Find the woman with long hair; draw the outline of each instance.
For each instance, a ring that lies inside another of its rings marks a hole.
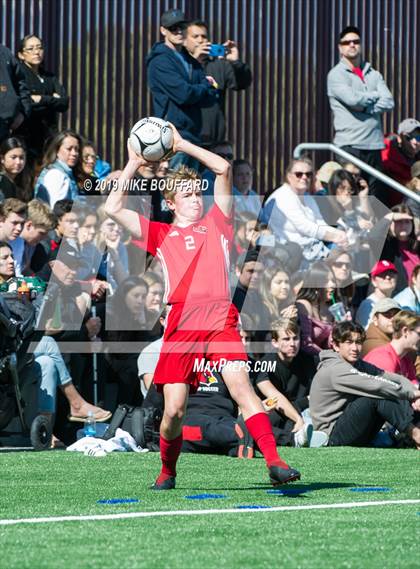
[[[17,198],[25,202],[31,201],[32,196],[32,178],[27,165],[27,159],[26,147],[23,141],[16,137],[11,137],[4,140],[0,146],[0,201],[9,198]]]
[[[262,280],[262,288],[261,293],[264,305],[269,315],[270,323],[282,318],[294,319],[297,318],[297,309],[294,303],[295,300],[290,281],[290,277],[287,271],[278,265],[277,267],[264,273]]]
[[[30,116],[16,132],[25,138],[29,151],[30,162],[42,158],[44,143],[52,138],[58,132],[58,114],[66,112],[69,106],[69,99],[64,88],[55,75],[46,70],[43,65],[44,55],[44,47],[42,39],[32,33],[22,38],[19,45],[17,56],[21,63],[21,67],[26,83],[30,90],[32,102],[32,110]]]
[[[73,131],[69,130],[65,130],[56,135],[51,141],[47,148],[43,160],[42,169],[35,186],[35,197],[48,203],[52,209],[56,202],[63,199],[70,199],[76,201],[80,200],[79,190],[77,182],[81,169],[81,164],[80,149],[82,144],[81,137]]]
[[[308,354],[316,356],[322,350],[330,347],[330,338],[333,325],[333,317],[327,308],[337,300],[335,297],[335,282],[333,274],[324,263],[316,263],[310,268],[310,273],[304,281],[303,286],[297,295],[296,304],[298,312],[298,318],[301,331],[301,349]],[[308,284],[312,286],[304,286]]]
[[[139,354],[145,346],[141,344],[150,341],[149,326],[145,306],[148,287],[144,279],[137,276],[130,276],[120,284],[107,307],[106,322],[106,339],[117,347],[121,346],[124,351],[119,353],[111,348],[108,360],[118,379],[118,404],[125,403],[131,405],[140,405],[142,401],[140,386],[138,375],[137,361]]]

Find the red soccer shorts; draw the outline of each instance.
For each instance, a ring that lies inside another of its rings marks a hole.
[[[222,300],[218,302],[212,301],[208,302],[189,304],[175,304],[170,307],[167,317],[161,354],[154,375],[154,382],[158,391],[162,391],[163,385],[173,383],[182,383],[189,384],[192,393],[197,390],[202,373],[199,369],[203,360],[213,363],[224,361],[247,361],[248,357],[243,345],[237,328],[238,324],[238,311],[230,301]]]

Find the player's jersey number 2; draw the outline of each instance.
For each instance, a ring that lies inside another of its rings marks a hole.
[[[186,250],[192,250],[196,249],[194,238],[192,235],[189,235],[184,237],[185,241]]]

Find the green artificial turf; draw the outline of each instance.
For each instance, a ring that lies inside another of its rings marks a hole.
[[[286,568],[413,568],[419,566],[420,503],[348,509],[285,511],[260,510],[220,514],[86,521],[0,526],[0,568],[81,568],[209,569]],[[38,453],[20,452],[0,452],[0,519],[178,510],[228,509],[243,506],[269,506],[327,504],[390,500],[419,499],[419,455],[416,450],[342,449],[282,449],[285,460],[302,471],[302,481],[284,487],[301,491],[290,496],[270,493],[263,459],[243,460],[214,456],[182,455],[178,468],[177,489],[169,492],[152,492],[149,488],[159,469],[159,454],[115,453],[101,459],[62,451]],[[123,504],[97,504],[98,500],[137,499],[139,503]],[[192,500],[184,497],[199,494],[225,495],[218,499]],[[352,492],[357,487],[389,488],[388,492]]]

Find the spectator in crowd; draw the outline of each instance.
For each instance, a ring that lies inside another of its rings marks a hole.
[[[99,177],[97,175],[95,170],[97,162],[97,153],[94,144],[90,141],[83,139],[80,151],[81,157],[81,168],[78,174],[78,181],[79,193],[83,195],[100,195]]]
[[[144,279],[148,286],[148,291],[145,302],[145,306],[147,311],[154,313],[160,314],[163,307],[164,285],[159,275],[152,271],[147,271],[143,276]]]
[[[0,202],[8,198],[17,198],[26,202],[30,200],[32,193],[32,182],[30,173],[26,163],[26,148],[24,143],[19,138],[13,137],[4,139],[0,146]]]
[[[295,321],[282,318],[273,323],[272,334],[272,346],[275,351],[264,356],[261,362],[271,362],[271,367],[261,365],[262,369],[268,369],[273,371],[262,371],[257,375],[256,384],[260,393],[266,398],[276,399],[275,410],[269,414],[276,440],[278,444],[291,444],[295,446],[309,446],[312,430],[304,421],[301,413],[310,406],[308,398],[311,382],[316,370],[313,359],[308,355],[300,351],[300,330]]]
[[[104,205],[97,210],[98,218],[98,232],[96,240],[97,256],[101,257],[101,260],[95,259],[95,269],[99,263],[99,267],[97,271],[98,278],[108,282],[114,292],[120,283],[126,279],[129,275],[127,249],[122,240],[122,228],[112,219],[105,214]]]
[[[92,210],[88,208],[82,208],[77,210],[79,226],[77,238],[78,247],[81,256],[86,262],[79,269],[77,273],[77,279],[88,279],[97,274],[95,267],[95,259],[97,255],[97,250],[94,242],[96,237],[98,222],[98,218],[96,210]]]
[[[406,310],[410,310],[420,315],[420,264],[417,264],[412,273],[409,286],[395,296],[394,299],[400,305],[402,309]]]
[[[394,264],[389,261],[383,260],[377,262],[374,266],[371,272],[371,284],[374,290],[367,298],[362,301],[356,313],[356,322],[360,324],[363,328],[367,329],[371,322],[372,312],[373,306],[379,301],[386,298],[390,299],[394,292],[397,280],[397,270]]]
[[[233,161],[233,192],[235,213],[237,217],[241,217],[244,212],[248,212],[252,213],[258,218],[261,208],[261,201],[257,193],[252,189],[253,181],[253,168],[249,161],[240,159]]]
[[[366,174],[363,174],[360,168],[353,163],[349,161],[350,162],[343,161],[342,168],[348,172],[351,173],[354,178],[359,189],[358,190],[359,192],[370,188],[365,178]]]
[[[259,289],[262,275],[264,271],[264,265],[258,260],[259,252],[255,249],[249,249],[247,252],[240,255],[237,260],[235,270],[238,279],[235,290],[232,295],[233,297],[232,301],[240,313],[242,311],[249,315],[252,319],[255,331],[261,331],[266,329],[265,327],[268,320],[267,316],[262,314],[262,310],[264,306],[262,297]]]
[[[140,277],[128,277],[119,286],[111,300],[106,317],[106,331],[105,336],[106,340],[113,343],[108,360],[118,380],[117,404],[139,405],[143,402],[139,387],[137,361],[141,348],[141,343],[150,340],[148,329],[149,327],[146,316],[145,303],[148,290],[147,283]]]
[[[335,134],[333,143],[377,169],[382,170],[381,150],[385,147],[382,125],[382,114],[391,111],[394,107],[394,100],[380,73],[372,68],[371,64],[362,59],[361,38],[359,28],[352,26],[348,26],[342,30],[339,36],[338,47],[341,59],[339,63],[331,69],[328,75],[327,88],[330,105],[333,114]],[[378,194],[380,187],[372,176],[369,180],[370,192],[382,200],[386,197],[382,193]]]
[[[413,118],[406,118],[398,126],[397,135],[391,135],[385,138],[385,147],[382,151],[382,159],[385,173],[403,185],[407,185],[411,178],[411,168],[416,160],[420,160],[420,122]],[[390,199],[386,202],[389,207],[397,204],[401,202],[403,195],[389,187]]]
[[[381,259],[390,261],[395,265],[398,275],[395,293],[398,293],[408,286],[413,271],[416,265],[420,263],[420,241],[415,232],[415,225],[411,211],[406,204],[400,204],[392,208],[392,221],[390,225],[388,235],[385,241],[381,256]]]
[[[336,291],[334,278],[332,272],[326,266],[316,262],[311,268],[306,279],[312,286],[306,286],[308,282],[303,281],[303,286],[299,291],[297,295],[296,304],[298,312],[298,320],[301,332],[301,351],[312,356],[317,356],[322,349],[326,349],[330,347],[330,338],[332,330],[333,318],[327,307],[332,304],[332,297]]]
[[[420,346],[420,316],[410,311],[402,310],[392,318],[392,340],[388,343],[373,349],[364,357],[364,360],[386,371],[399,374],[405,377],[417,386],[419,382],[416,374],[416,370],[411,356],[417,353]]]
[[[35,197],[48,203],[52,209],[57,201],[65,199],[79,200],[79,191],[77,180],[79,174],[81,170],[81,163],[80,150],[82,142],[80,136],[71,130],[65,130],[56,135],[50,142],[44,155],[42,169],[35,186]]]
[[[329,435],[329,446],[368,446],[386,421],[401,432],[407,434],[418,448],[420,448],[420,427],[416,426],[419,418],[420,404],[420,392],[406,377],[384,371],[360,359],[365,333],[361,326],[352,322],[342,322],[335,325],[333,331],[333,350],[321,351],[319,368],[313,379],[309,396],[311,417],[315,429],[321,430]]]
[[[373,213],[369,204],[368,193],[368,186],[361,189],[354,176],[343,168],[335,171],[331,177],[328,187],[329,195],[334,197],[328,200],[329,210],[328,216],[323,212],[325,217],[329,223],[336,225],[347,232],[354,234],[353,241],[361,231],[365,231],[371,229],[373,225],[372,220]]]
[[[16,239],[22,232],[27,214],[27,204],[15,198],[9,198],[0,203],[0,240],[3,241],[10,242]]]
[[[323,241],[329,241],[343,247],[347,245],[347,238],[344,232],[328,225],[323,218],[313,197],[309,195],[313,174],[313,164],[308,158],[292,159],[286,170],[285,183],[273,192],[267,200],[263,210],[263,221],[269,225],[278,240],[282,243],[293,242],[302,247],[305,265],[328,256],[329,251]]]
[[[371,317],[371,322],[366,331],[366,335],[362,349],[362,357],[363,357],[375,348],[382,346],[390,342],[392,337],[393,329],[392,321],[394,316],[400,312],[400,307],[395,299],[385,297],[377,301],[373,306]]]
[[[420,159],[413,164],[411,168],[411,176],[410,180],[407,184],[407,188],[420,195]],[[410,209],[414,217],[416,233],[418,236],[420,233],[420,204],[412,198],[407,198],[405,203]]]
[[[55,75],[45,70],[43,65],[44,53],[44,48],[41,38],[33,34],[28,34],[19,42],[18,57],[21,62],[21,69],[31,93],[32,109],[30,117],[25,120],[18,131],[19,135],[25,138],[29,152],[28,158],[32,161],[42,158],[45,142],[49,141],[58,131],[58,113],[63,113],[67,111],[69,106],[69,99],[64,88]]]
[[[262,277],[262,282],[261,291],[263,302],[269,314],[269,321],[267,324],[267,330],[272,330],[272,323],[280,318],[293,319],[297,319],[297,309],[294,303],[295,300],[290,281],[290,276],[284,268],[277,266],[277,268],[272,269],[264,273]]]
[[[351,319],[353,309],[353,300],[355,293],[355,286],[354,282],[356,279],[367,279],[367,275],[360,275],[353,271],[353,257],[348,251],[339,249],[333,249],[326,261],[326,265],[329,267],[335,287],[332,296],[336,302],[342,302],[346,311],[346,318]],[[363,284],[363,280],[359,281]]]
[[[339,170],[343,167],[337,162],[333,161],[328,161],[323,164],[316,172],[313,191],[314,195],[328,195],[328,185],[330,181],[331,177],[335,171]]]
[[[42,241],[47,238],[48,234],[55,226],[55,218],[47,204],[38,200],[34,199],[27,204],[27,216],[23,226],[23,229],[19,237],[12,241],[10,243],[14,255],[16,276],[20,276],[24,275],[29,276],[39,269],[32,265],[32,257],[38,244]]]
[[[4,283],[14,276],[15,272],[14,267],[14,260],[13,253],[11,247],[7,241],[0,240],[0,284]]]
[[[206,77],[201,65],[183,46],[186,18],[184,13],[176,9],[171,9],[162,14],[160,22],[160,31],[164,38],[163,42],[155,43],[146,60],[148,84],[153,98],[153,112],[156,117],[164,118],[174,124],[184,138],[193,142],[200,142],[200,136],[202,127],[201,112],[201,106],[212,106],[217,97],[216,83],[212,77]],[[179,153],[170,163],[173,168],[182,163],[197,168],[198,163],[189,161],[187,157]]]
[[[0,143],[5,139],[11,136],[11,132],[15,131],[22,123],[24,119],[30,116],[32,108],[30,91],[26,83],[24,75],[17,60],[6,46],[0,44],[0,83],[2,87],[0,90]]]
[[[224,57],[210,57],[209,53],[211,44],[208,35],[208,26],[204,21],[194,20],[187,23],[186,28],[184,45],[191,56],[195,58],[202,66],[207,76],[213,77],[216,83],[218,96],[212,105],[201,107],[201,139],[204,147],[211,147],[218,143],[224,141],[226,132],[225,121],[225,99],[228,89],[236,91],[244,90],[250,86],[252,81],[252,74],[248,64],[240,60],[239,48],[234,41],[228,40],[224,43],[225,51]]]

